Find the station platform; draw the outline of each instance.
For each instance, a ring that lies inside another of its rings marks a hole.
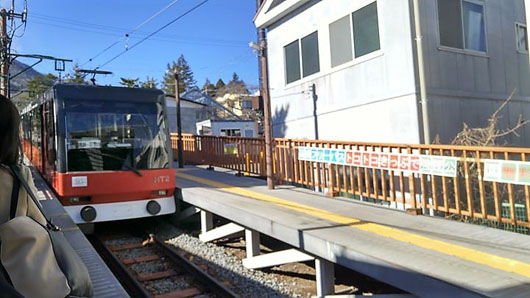
[[[264,180],[247,177],[235,177],[233,172],[217,168],[213,171],[198,167],[187,167],[176,171],[176,185],[181,191],[182,200],[201,209],[223,217],[242,227],[270,236],[293,246],[303,253],[347,267],[421,297],[528,297],[530,292],[530,236],[428,216],[414,216],[401,211],[345,198],[330,198],[310,190],[284,185],[268,191]]]
[[[41,176],[33,167],[32,172],[35,185],[38,191],[37,197],[41,203],[46,214],[54,224],[60,227],[64,233],[66,238],[85,264],[87,268],[93,284],[95,298],[118,297],[130,297],[117,279],[94,249],[89,241],[70,217]]]

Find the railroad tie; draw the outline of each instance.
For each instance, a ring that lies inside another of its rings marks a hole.
[[[174,270],[165,270],[167,271],[163,271],[152,273],[143,273],[137,274],[137,277],[139,281],[144,282],[142,281],[147,281],[161,279],[176,275],[178,273]]]
[[[125,265],[131,265],[137,263],[144,262],[148,262],[158,260],[160,259],[160,256],[156,255],[149,255],[145,256],[131,258],[121,259],[120,261]]]
[[[200,290],[194,287],[193,287],[182,290],[180,290],[164,294],[153,296],[156,298],[183,298],[195,296],[199,294],[201,294]]]

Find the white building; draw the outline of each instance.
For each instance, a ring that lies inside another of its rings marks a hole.
[[[419,96],[418,59],[415,41],[413,0],[265,0],[255,18],[256,27],[267,29],[269,74],[274,137],[315,138],[315,126],[320,139],[377,142],[419,143],[423,141],[421,108]],[[513,99],[502,115],[501,127],[513,126],[519,119],[519,115],[530,119],[530,76],[524,0],[419,0],[420,5],[429,116],[430,135],[433,139],[438,134],[443,142],[448,142],[462,127],[464,122],[471,126],[485,126],[490,115],[514,91]],[[511,138],[507,142],[517,145],[530,145],[530,125]],[[316,98],[316,122],[314,115],[313,98]]]
[[[253,137],[257,137],[256,126],[254,120],[213,120],[210,119],[196,123],[196,131],[197,135],[224,136]]]

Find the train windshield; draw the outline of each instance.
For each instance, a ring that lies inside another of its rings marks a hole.
[[[169,168],[169,156],[168,139],[163,107],[161,103],[129,102],[124,102],[97,100],[83,101],[65,100],[66,141],[67,153],[67,165],[68,171],[94,171],[117,170],[132,170]]]

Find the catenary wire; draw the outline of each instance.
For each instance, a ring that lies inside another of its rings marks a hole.
[[[179,20],[210,1],[208,0],[204,0],[198,4],[188,10],[163,26],[153,32],[134,44],[126,50],[123,51],[118,54],[104,63],[95,68],[97,69],[96,70],[107,65],[113,61],[127,52],[131,50],[151,37],[155,35],[161,31]]]

